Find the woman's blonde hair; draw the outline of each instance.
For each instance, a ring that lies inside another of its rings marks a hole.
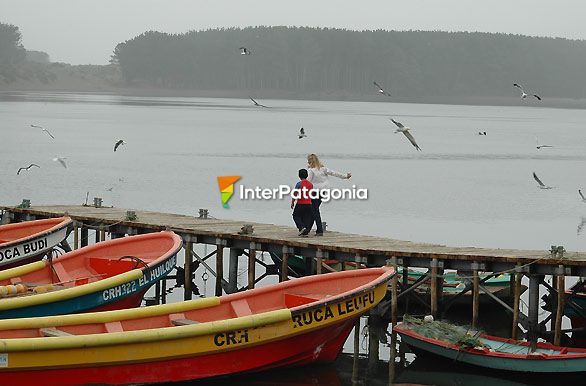
[[[310,168],[316,168],[318,169],[324,167],[324,166],[320,161],[317,155],[312,153],[313,154],[309,154],[307,158],[308,164]]]

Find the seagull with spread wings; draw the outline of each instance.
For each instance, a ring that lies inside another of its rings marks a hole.
[[[63,166],[63,167],[67,169],[67,165],[65,161],[68,158],[64,157],[55,157],[51,159],[53,160],[51,161],[58,162]]]
[[[27,171],[34,167],[40,168],[40,166],[36,164],[33,163],[26,167],[22,167],[18,169],[17,174],[18,176],[22,170],[26,170]]]
[[[405,126],[401,123],[391,118],[389,119],[398,127],[395,131],[395,133],[403,133],[405,136],[418,151],[422,150],[421,149],[416,142],[414,138],[410,132],[410,128]]]
[[[539,139],[536,135],[536,148],[539,150],[543,148],[551,148],[554,146],[548,145],[541,145],[539,141]]]
[[[124,140],[120,139],[115,143],[114,148],[114,152],[118,151],[117,150],[121,145],[125,145],[127,143]]]
[[[302,126],[298,135],[298,138],[301,139],[307,137],[307,136],[303,127]]]
[[[248,48],[244,47],[239,47],[240,51],[240,54],[243,55],[250,55],[251,53],[251,52]]]
[[[538,184],[540,189],[552,189],[552,187],[550,186],[545,185],[538,177],[534,171],[533,173],[533,177]]]
[[[523,85],[517,84],[519,83],[514,83],[513,86],[517,88],[521,91],[521,99],[525,99],[529,96],[528,95],[522,86]],[[540,101],[543,99],[539,96],[540,95],[535,94],[532,94],[532,96]]]
[[[40,128],[43,132],[47,133],[52,139],[55,139],[55,137],[45,128],[41,126],[31,124],[30,127],[36,128]]]
[[[386,91],[375,81],[373,81],[373,83],[378,89],[378,93],[381,95],[383,95],[391,97],[391,94]]]
[[[253,102],[256,107],[259,107],[268,108],[268,106],[258,103],[256,100],[249,96],[249,99]]]

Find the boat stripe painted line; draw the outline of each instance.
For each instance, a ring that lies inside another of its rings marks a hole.
[[[209,297],[180,302],[138,308],[67,315],[0,320],[0,330],[27,329],[31,329],[95,323],[105,323],[143,318],[148,317],[164,315],[215,306],[220,304],[219,297]]]
[[[170,327],[147,330],[142,330],[74,336],[68,336],[52,338],[41,337],[37,338],[11,339],[0,339],[0,351],[6,353],[15,352],[80,348],[105,346],[122,345],[165,341],[218,333],[227,331],[253,328],[291,320],[291,313],[289,309],[280,309],[259,314],[198,324],[175,327]]]
[[[0,311],[33,306],[43,304],[65,300],[108,289],[130,281],[139,279],[143,277],[143,271],[140,269],[135,269],[130,271],[108,278],[91,283],[78,286],[57,291],[45,293],[19,298],[9,298],[0,300]]]

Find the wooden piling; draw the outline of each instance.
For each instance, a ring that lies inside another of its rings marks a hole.
[[[318,274],[318,275],[322,273],[323,259],[323,253],[321,249],[317,249],[316,252],[316,274]]]
[[[472,319],[472,327],[477,329],[478,322],[479,304],[480,296],[479,279],[478,270],[474,268],[473,273],[473,296]]]
[[[397,340],[396,333],[394,329],[398,321],[397,313],[398,283],[398,267],[397,258],[393,256],[392,261],[392,265],[394,272],[394,274],[391,280],[391,340],[390,347],[391,349],[389,363],[389,385],[393,383],[395,378],[396,370],[395,366],[396,366],[395,358],[397,354],[396,349],[396,344]],[[403,266],[403,283],[406,276],[407,278],[407,272]]]
[[[537,342],[539,335],[539,325],[538,321],[539,309],[539,286],[543,276],[533,274],[529,276],[529,308],[528,312],[529,322],[527,338],[530,344],[530,348],[531,352],[535,351]]]
[[[559,274],[557,277],[557,307],[555,321],[554,341],[554,345],[560,346],[561,340],[562,320],[565,304],[565,285],[564,266],[559,264]]]
[[[80,245],[79,244],[79,227],[77,221],[74,221],[73,231],[74,241],[74,249],[79,249]]]
[[[358,361],[359,357],[360,337],[360,318],[358,318],[355,323],[354,330],[354,347],[353,358],[352,381],[354,385],[358,380],[358,373],[359,365]]]
[[[438,258],[433,258],[431,262],[431,315],[435,318],[437,317],[438,295],[438,277],[437,279],[438,271]]]
[[[521,287],[521,283],[523,275],[521,272],[515,272],[515,280],[513,288],[513,318],[511,335],[511,339],[517,340],[518,327],[519,319],[520,305]]]
[[[280,282],[283,282],[288,280],[288,259],[291,251],[291,247],[283,246],[282,251],[282,260],[281,271]]]
[[[192,278],[192,271],[191,271],[193,259],[192,253],[193,249],[193,243],[190,241],[185,241],[184,244],[184,300],[192,300],[192,290],[191,286]]]
[[[222,240],[216,240],[216,272],[215,295],[220,297],[222,294],[222,290],[223,268],[223,252],[225,244]]]
[[[88,228],[82,225],[81,230],[81,237],[80,246],[83,247],[87,246],[88,244],[89,233]]]
[[[105,228],[100,227],[99,233],[100,239],[100,241],[105,241],[106,239],[106,233]]]
[[[252,290],[255,286],[256,275],[255,271],[256,263],[256,243],[252,242],[250,244],[248,259],[248,284],[247,288]]]

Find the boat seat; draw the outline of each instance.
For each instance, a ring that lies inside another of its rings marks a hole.
[[[284,301],[286,308],[290,308],[310,303],[315,301],[319,299],[316,298],[288,293],[284,293]]]
[[[62,283],[72,282],[73,281],[71,277],[67,271],[64,268],[62,264],[55,264],[51,266],[57,276],[59,282]]]
[[[199,322],[193,320],[187,319],[174,319],[173,318],[172,323],[174,326],[183,326],[188,325],[199,324]]]
[[[17,284],[22,283],[22,279],[19,277],[14,277],[10,278],[10,283],[13,284]]]
[[[252,314],[252,312],[246,299],[242,299],[234,301],[231,304],[232,308],[235,313],[237,317],[247,316]]]
[[[199,324],[199,322],[189,319],[187,319],[183,313],[175,313],[169,315],[169,318],[171,322],[174,326],[183,326],[188,325]]]
[[[72,336],[72,334],[66,332],[55,328],[42,328],[39,330],[42,336],[47,337],[57,337]]]
[[[121,321],[111,321],[113,322],[108,322],[104,324],[105,328],[108,333],[119,332],[124,332],[124,330],[120,322]]]
[[[120,260],[100,257],[89,257],[89,266],[97,273],[103,273],[109,276],[113,276],[122,273],[130,271],[136,268],[142,268],[142,264],[137,266],[137,262],[132,260],[124,259]]]

